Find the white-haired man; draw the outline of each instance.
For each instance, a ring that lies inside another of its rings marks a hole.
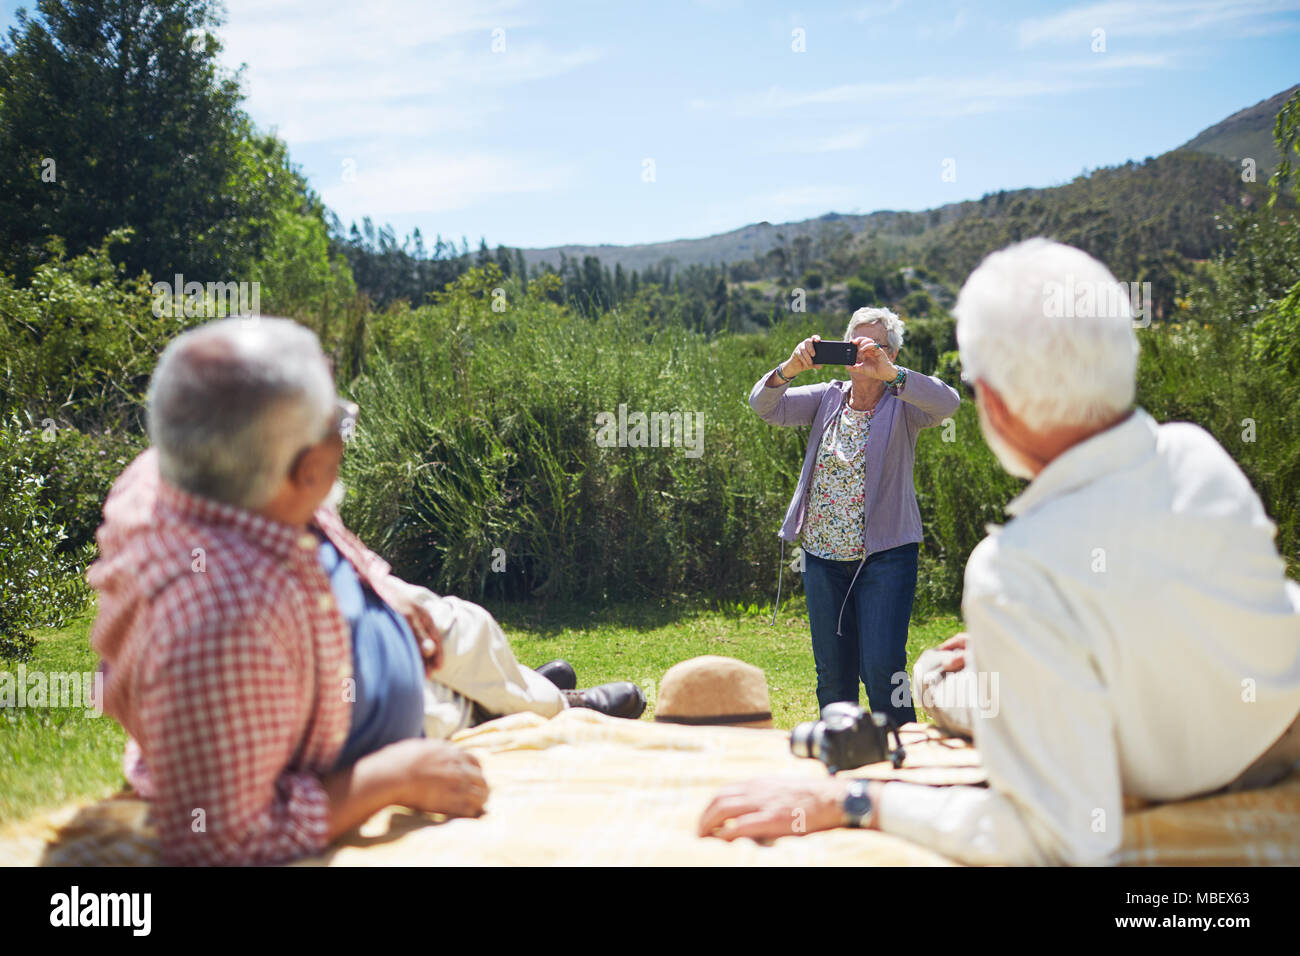
[[[1268,785],[1300,763],[1300,586],[1286,578],[1274,541],[1275,529],[1243,473],[1209,434],[1192,424],[1159,425],[1134,403],[1138,347],[1126,294],[1103,265],[1077,249],[1037,238],[993,254],[968,278],[956,305],[958,340],[966,378],[974,383],[982,433],[1005,469],[1032,482],[1007,508],[1014,520],[982,541],[967,562],[962,608],[967,631],[917,661],[915,686],[935,695],[940,723],[972,736],[988,771],[989,788],[767,780],[730,788],[716,798],[700,820],[700,832],[729,838],[790,833],[791,807],[805,810],[808,831],[844,824],[880,828],[972,864],[1087,864],[1108,862],[1121,843],[1124,796],[1157,802]]]
[[[646,706],[640,689],[628,681],[577,692],[569,665],[553,661],[538,673],[518,665],[497,623],[479,606],[405,583],[346,530],[330,502],[357,407],[337,400],[329,366],[314,334],[286,319],[217,321],[178,336],[163,353],[151,381],[147,422],[153,446],[123,471],[108,497],[98,535],[101,557],[87,574],[100,599],[91,643],[103,658],[105,710],[128,730],[127,778],[151,803],[163,857],[168,863],[245,864],[282,862],[313,853],[390,803],[457,817],[482,813],[488,789],[475,758],[439,739],[485,716],[527,711],[550,717],[569,706],[585,706],[618,716],[637,717]]]

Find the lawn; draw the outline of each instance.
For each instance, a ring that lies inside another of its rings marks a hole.
[[[645,603],[598,609],[573,605],[491,605],[522,663],[533,667],[560,656],[574,664],[582,687],[611,680],[632,680],[644,688],[652,706],[658,681],[672,664],[696,655],[715,654],[737,657],[762,668],[767,675],[775,723],[783,729],[816,716],[815,679],[802,597],[783,607],[774,627],[769,607],[683,608],[665,603]],[[112,718],[88,716],[82,708],[10,707],[0,713],[0,824],[76,799],[104,797],[122,787],[121,756],[126,735]],[[37,631],[37,648],[27,671],[84,672],[94,670],[98,660],[87,644],[92,617],[88,615],[64,629]],[[959,618],[947,614],[911,626],[908,647],[909,671],[920,651],[937,644],[960,629]],[[13,663],[4,663],[3,669],[15,672]]]
[[[613,680],[630,680],[642,686],[653,706],[654,690],[666,670],[679,661],[707,653],[735,657],[762,668],[766,672],[775,724],[783,729],[817,716],[816,681],[803,598],[798,596],[782,607],[775,626],[771,622],[771,606],[681,612],[669,604],[648,603],[603,609],[552,606],[544,610],[528,605],[489,606],[509,636],[519,661],[533,667],[560,656],[573,663],[582,687]],[[944,615],[911,625],[907,650],[909,673],[917,655],[962,629],[958,616]],[[654,716],[651,705],[645,717]]]
[[[30,815],[37,809],[60,805],[78,798],[106,796],[123,785],[122,760],[125,732],[108,716],[89,716],[83,708],[0,707],[0,823]],[[94,671],[98,661],[88,642],[92,616],[88,614],[64,629],[36,631],[37,645],[33,659],[26,664],[27,672],[81,672]],[[3,662],[2,668],[16,674],[17,666],[11,662]]]

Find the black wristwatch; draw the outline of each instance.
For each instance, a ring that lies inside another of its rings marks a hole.
[[[868,792],[869,780],[853,780],[848,783],[848,791],[843,801],[844,825],[851,828],[862,828],[874,809]]]

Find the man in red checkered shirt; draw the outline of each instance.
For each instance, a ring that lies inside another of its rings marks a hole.
[[[357,410],[337,399],[327,362],[313,333],[285,319],[224,319],[181,335],[163,352],[149,390],[149,429],[152,446],[123,471],[108,497],[98,538],[101,556],[87,574],[100,599],[91,643],[103,659],[105,709],[128,730],[127,776],[150,801],[164,861],[187,864],[273,864],[313,854],[387,804],[470,818],[482,813],[489,792],[476,759],[439,738],[488,715],[528,711],[551,717],[569,705],[588,706],[621,716],[638,716],[645,701],[633,684],[569,692],[516,662],[498,625],[481,607],[405,583],[344,527],[331,503],[345,444]]]

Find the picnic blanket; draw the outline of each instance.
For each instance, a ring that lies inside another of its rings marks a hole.
[[[903,839],[873,831],[835,830],[761,844],[745,839],[733,843],[695,837],[697,818],[719,786],[751,777],[778,774],[825,775],[820,762],[792,757],[784,731],[721,727],[692,727],[608,718],[589,710],[571,709],[550,720],[530,714],[511,715],[460,733],[453,739],[479,758],[492,791],[485,816],[474,820],[446,820],[397,808],[384,809],[321,855],[298,865],[875,865],[950,865],[952,861]],[[1204,798],[1126,813],[1121,863],[1143,865],[1300,864],[1300,771],[1268,790]],[[0,865],[146,865],[158,861],[146,803],[128,794],[91,804],[68,807],[0,830]],[[901,731],[908,758],[897,771],[886,762],[858,769],[849,775],[941,785],[980,784],[986,779],[976,751],[966,742],[945,738],[931,725],[908,724]]]

